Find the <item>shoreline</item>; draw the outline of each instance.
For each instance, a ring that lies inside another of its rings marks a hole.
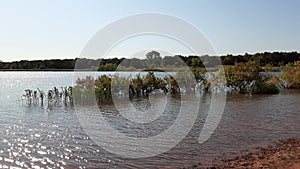
[[[262,148],[257,152],[253,152],[246,155],[238,156],[232,159],[222,160],[221,164],[213,166],[207,168],[216,169],[225,169],[229,168],[246,169],[250,168],[252,169],[265,168],[288,169],[300,169],[300,138],[288,138],[290,139],[282,140],[278,141],[275,145],[267,148]],[[199,166],[202,164],[194,165],[189,168],[198,169],[203,169],[208,167]]]

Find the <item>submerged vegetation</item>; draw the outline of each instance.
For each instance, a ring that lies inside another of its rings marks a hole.
[[[77,84],[74,88],[77,94],[80,93],[80,97],[86,96],[87,93],[94,92],[97,99],[98,103],[102,103],[108,100],[111,100],[113,95],[122,96],[127,96],[131,99],[138,97],[147,96],[154,91],[169,94],[204,92],[217,92],[221,90],[228,92],[236,92],[242,94],[278,94],[282,88],[300,88],[300,62],[296,62],[291,66],[286,66],[286,71],[280,77],[267,74],[261,73],[261,67],[255,62],[248,62],[246,63],[237,63],[233,66],[227,67],[220,69],[216,72],[207,72],[202,69],[192,69],[192,74],[185,71],[179,72],[173,75],[167,75],[163,77],[155,77],[154,72],[148,72],[148,74],[142,77],[139,73],[134,77],[121,77],[117,75],[112,76],[102,75],[95,80],[89,76],[83,79],[78,79]]]
[[[225,68],[225,73],[227,84],[228,87],[232,88],[242,94],[246,93],[257,94],[275,94],[279,93],[279,87],[274,83],[270,83],[270,79],[275,77],[273,77],[268,75],[261,74],[260,71],[260,66],[256,64],[258,63],[253,62],[249,62],[245,63],[236,63],[234,66]]]
[[[208,72],[203,69],[199,69],[193,68],[191,72],[187,71],[182,71],[175,74],[167,74],[163,77],[156,77],[153,72],[149,72],[144,76],[138,74],[134,77],[121,77],[117,74],[112,76],[104,75],[95,78],[91,76],[87,76],[81,79],[77,79],[75,87],[66,87],[59,89],[55,87],[46,93],[38,89],[35,91],[29,89],[25,90],[23,97],[28,104],[39,104],[43,105],[45,101],[50,105],[58,105],[62,103],[73,105],[74,103],[85,105],[93,103],[97,103],[99,105],[112,102],[112,97],[128,97],[130,100],[141,97],[148,97],[151,92],[158,92],[170,95],[181,93],[212,92],[224,91],[227,92],[234,92],[242,94],[278,94],[281,89],[300,89],[300,63],[299,61],[287,66],[281,76],[274,76],[260,72],[261,68],[256,62],[237,63],[233,66],[226,67],[215,72]]]
[[[62,103],[73,105],[74,102],[84,105],[94,103],[100,105],[104,103],[111,102],[113,97],[127,97],[131,100],[136,98],[143,97],[148,98],[149,94],[153,92],[158,92],[166,94],[190,93],[203,92],[234,92],[242,94],[278,94],[282,88],[291,89],[300,89],[300,61],[294,61],[292,64],[290,61],[298,59],[299,53],[282,53],[247,55],[243,56],[241,62],[235,62],[234,65],[219,67],[215,65],[213,71],[203,68],[203,64],[208,65],[209,62],[214,62],[213,58],[207,57],[195,57],[181,58],[180,56],[169,58],[161,58],[159,53],[154,50],[146,54],[146,60],[133,59],[127,60],[123,63],[117,59],[111,59],[105,60],[105,64],[101,64],[97,69],[106,70],[115,70],[118,66],[123,67],[130,67],[131,62],[140,69],[150,68],[152,70],[157,70],[164,71],[160,67],[167,64],[169,68],[176,67],[177,73],[171,74],[167,74],[163,77],[156,77],[151,70],[144,76],[138,74],[134,77],[120,77],[117,73],[113,76],[103,75],[96,78],[89,76],[81,79],[77,79],[75,87],[65,87],[60,90],[55,87],[46,93],[38,89],[35,92],[29,89],[25,90],[25,95],[23,96],[28,104],[44,104],[45,97],[49,105],[56,105]],[[281,76],[273,76],[267,73],[261,71],[270,69],[271,64],[282,67],[283,72]],[[232,64],[227,58],[231,58],[236,61],[240,61],[240,57],[227,56],[221,59],[223,63]],[[275,57],[267,64],[264,60],[275,55]],[[269,57],[264,58],[260,57],[265,55]],[[92,64],[85,64],[85,66],[91,66]],[[184,68],[187,62],[189,66]],[[287,60],[282,61],[283,57]],[[291,58],[286,58],[288,56]]]
[[[286,87],[288,88],[295,89],[300,89],[300,61],[297,61],[296,63],[295,61],[293,65],[288,65],[285,67],[285,71],[282,75],[281,78],[287,82],[286,85],[287,83]]]
[[[69,86],[70,87],[61,87],[60,91],[57,87],[55,87],[46,93],[42,91],[38,88],[37,90],[26,89],[25,92],[25,93],[21,98],[22,102],[24,101],[29,105],[39,105],[44,106],[45,101],[46,103],[48,108],[50,108],[54,105],[55,106],[63,104],[65,105],[69,105],[73,106],[74,105],[73,92],[73,87]]]
[[[77,80],[77,84],[74,88],[74,98],[77,103],[83,104],[89,101],[93,102],[95,100],[92,96],[96,97],[96,101],[100,105],[103,103],[112,101],[112,96],[121,97],[129,97],[130,100],[142,97],[148,97],[151,92],[157,92],[171,95],[180,93],[211,92],[216,92],[222,90],[226,92],[228,91],[233,92],[253,94],[279,94],[279,88],[276,84],[268,82],[272,77],[259,74],[257,77],[252,77],[251,73],[248,75],[243,75],[248,78],[241,79],[239,73],[234,73],[230,71],[226,70],[226,74],[231,74],[231,76],[226,76],[226,79],[230,79],[232,81],[226,85],[223,80],[220,80],[221,76],[221,72],[213,73],[207,73],[212,76],[207,77],[203,74],[194,80],[193,74],[185,72],[181,72],[174,75],[167,75],[163,77],[157,77],[151,72],[144,76],[138,74],[133,78],[118,77],[118,75],[112,76],[102,75],[95,80],[89,76],[85,78]],[[92,88],[90,84],[95,85]]]

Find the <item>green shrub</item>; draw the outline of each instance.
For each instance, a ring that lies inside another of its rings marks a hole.
[[[275,84],[271,83],[262,83],[258,85],[257,86],[257,87],[255,91],[254,92],[254,93],[259,94],[277,94],[281,91],[279,89]]]
[[[234,66],[230,67],[224,67],[227,84],[227,86],[232,88],[238,91],[243,94],[245,93],[260,94],[277,94],[279,93],[279,89],[275,83],[276,79],[270,76],[267,76],[260,74],[260,66],[258,65],[254,62],[249,62],[245,63],[236,63]]]
[[[295,62],[293,66],[286,66],[286,71],[282,74],[281,78],[287,82],[287,86],[285,87],[295,89],[300,89],[300,61],[296,61],[298,62]]]

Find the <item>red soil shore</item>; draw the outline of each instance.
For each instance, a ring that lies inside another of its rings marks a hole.
[[[260,152],[250,153],[244,156],[240,156],[233,159],[226,160],[221,164],[217,166],[208,167],[214,169],[226,169],[230,168],[243,169],[300,169],[300,138],[293,138],[285,140],[278,142],[275,146],[268,148],[264,148],[259,151]],[[189,168],[198,169],[205,169],[200,166],[195,165]]]

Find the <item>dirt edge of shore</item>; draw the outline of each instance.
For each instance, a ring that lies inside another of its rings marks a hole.
[[[204,167],[199,164],[187,168],[194,169],[205,169],[209,168],[214,169],[225,169],[230,168],[247,169],[251,168],[252,169],[264,168],[289,169],[300,169],[300,138],[291,138],[279,141],[278,143],[271,147],[267,148],[262,148],[260,151],[251,153],[231,159],[225,160],[219,165],[211,167]]]

